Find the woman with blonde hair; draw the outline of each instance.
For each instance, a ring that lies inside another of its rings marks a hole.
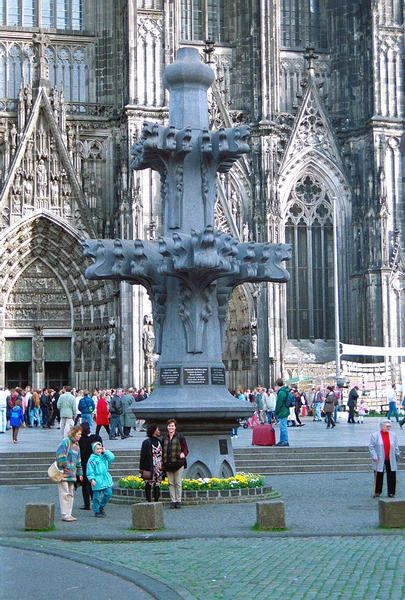
[[[69,522],[78,520],[72,514],[73,503],[74,499],[74,484],[78,478],[81,482],[83,479],[83,473],[82,469],[79,442],[82,435],[82,426],[73,426],[70,430],[67,438],[63,439],[56,452],[56,457],[58,468],[64,472],[64,479],[58,483],[59,500],[62,520]]]

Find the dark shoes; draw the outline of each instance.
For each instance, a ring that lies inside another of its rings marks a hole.
[[[100,507],[99,511],[101,515],[106,516],[106,514],[104,510],[104,507]]]
[[[175,509],[181,509],[181,504],[180,502],[176,502],[175,505]]]
[[[176,507],[176,503],[174,502],[172,502],[170,506],[171,509],[175,509]]]
[[[279,442],[275,445],[278,446],[289,446],[289,443],[287,442]]]
[[[392,498],[395,497],[395,494],[388,494],[388,497]]]
[[[98,518],[104,518],[105,515],[100,512],[96,513],[95,512],[95,517]]]
[[[82,506],[81,505],[80,510],[90,510],[90,506]]]

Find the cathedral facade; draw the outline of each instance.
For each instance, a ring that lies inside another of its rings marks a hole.
[[[217,176],[216,226],[245,241],[292,243],[289,284],[240,285],[231,298],[224,355],[229,387],[269,384],[290,365],[321,364],[335,360],[336,335],[344,342],[388,347],[405,345],[404,212],[405,151],[404,0],[119,0],[110,3],[93,0],[0,0],[0,338],[0,385],[58,386],[68,382],[78,387],[152,384],[155,362],[152,306],[144,289],[110,281],[93,282],[83,278],[87,262],[82,253],[81,239],[89,237],[158,239],[162,225],[161,181],[155,173],[130,171],[131,147],[141,134],[144,120],[167,123],[168,98],[161,81],[164,68],[173,61],[179,46],[195,46],[217,75],[209,94],[211,126],[216,128],[248,123],[251,129],[251,152],[228,173]]]

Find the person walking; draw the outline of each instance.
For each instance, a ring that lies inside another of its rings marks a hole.
[[[374,479],[374,497],[379,497],[382,493],[384,470],[387,475],[388,497],[394,497],[396,490],[396,480],[397,462],[400,455],[400,451],[396,434],[391,431],[391,422],[387,419],[380,420],[380,431],[371,434],[370,438],[369,449],[370,454],[373,461]]]
[[[188,451],[187,443],[185,437],[181,434],[177,432],[177,421],[172,418],[167,421],[167,433],[164,438],[162,443],[163,453],[163,466],[164,470],[167,474],[171,501],[171,509],[181,509],[182,487],[182,477],[184,469],[187,467],[186,458]]]
[[[359,387],[356,385],[350,390],[347,405],[349,409],[348,422],[354,424],[355,420],[354,415],[357,404],[358,397],[359,397],[358,393]]]
[[[276,416],[279,421],[280,439],[276,446],[289,446],[288,433],[287,421],[290,413],[290,409],[286,403],[288,395],[290,391],[288,386],[286,386],[280,377],[276,382],[278,388],[277,393],[277,399],[275,411]]]
[[[141,449],[139,467],[140,472],[145,484],[145,495],[148,502],[152,502],[152,486],[153,488],[153,497],[154,501],[158,501],[160,496],[160,486],[162,478],[163,466],[163,453],[161,444],[159,439],[160,435],[160,431],[157,424],[150,424],[147,429],[147,438],[143,441]]]
[[[338,404],[338,399],[334,391],[334,386],[327,386],[328,391],[326,397],[325,396],[324,411],[326,416],[327,428],[334,428],[336,425],[332,416],[335,408]]]
[[[392,414],[396,418],[396,422],[399,423],[399,417],[397,409],[397,403],[396,384],[392,384],[392,386],[387,392],[387,400],[389,408],[387,416],[387,418],[389,421]]]
[[[72,393],[72,389],[70,386],[66,386],[63,393],[59,397],[57,403],[57,407],[59,411],[60,417],[60,427],[61,431],[62,439],[65,439],[68,435],[68,433],[74,424],[74,420],[76,415],[76,399]]]
[[[104,509],[112,495],[112,489],[113,481],[111,475],[108,470],[110,464],[115,458],[112,452],[104,448],[100,442],[95,442],[92,447],[93,452],[88,460],[86,473],[87,477],[91,484],[93,492],[93,509],[95,517],[106,517]]]
[[[18,444],[18,438],[17,440],[19,429],[24,423],[24,414],[21,405],[21,399],[17,398],[14,405],[11,410],[10,415],[10,424],[12,428],[12,439],[13,443]]]
[[[58,483],[58,488],[61,516],[63,521],[71,522],[78,520],[72,514],[74,495],[74,484],[78,478],[81,482],[83,479],[79,442],[82,434],[82,427],[78,425],[71,428],[66,438],[62,440],[56,452],[57,467],[64,472],[64,479]]]

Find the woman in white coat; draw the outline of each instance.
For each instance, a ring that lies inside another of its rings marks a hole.
[[[380,431],[371,434],[369,448],[370,454],[373,461],[373,467],[375,475],[374,497],[379,497],[382,492],[384,469],[387,475],[388,497],[395,497],[396,483],[397,460],[399,459],[400,453],[397,436],[391,430],[391,422],[387,419],[380,421]]]

